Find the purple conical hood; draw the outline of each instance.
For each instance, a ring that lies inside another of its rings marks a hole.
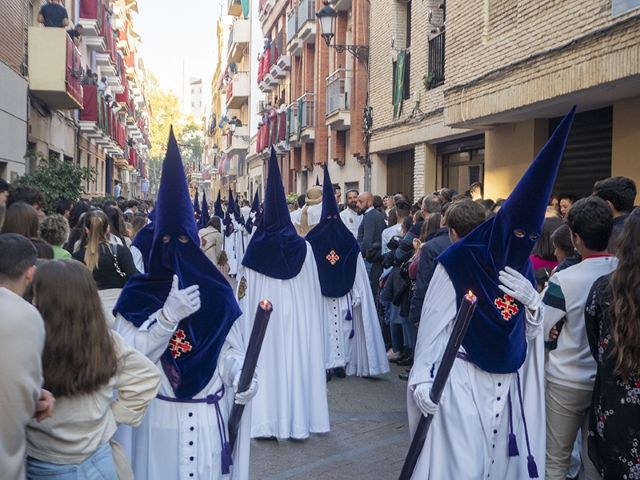
[[[298,235],[291,221],[277,158],[275,151],[272,147],[269,163],[264,203],[264,211],[263,216],[248,246],[242,262],[243,265],[269,277],[284,280],[290,279],[298,275],[306,258],[307,248],[305,240]]]

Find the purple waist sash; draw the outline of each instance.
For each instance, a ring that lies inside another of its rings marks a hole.
[[[221,466],[222,474],[230,474],[230,466],[233,464],[231,448],[227,438],[227,432],[223,416],[220,409],[219,402],[224,395],[225,391],[224,385],[214,394],[208,395],[203,398],[193,399],[179,399],[172,397],[168,397],[157,393],[157,399],[173,403],[179,403],[194,404],[199,403],[214,404],[216,409],[217,424],[222,447],[221,454]]]

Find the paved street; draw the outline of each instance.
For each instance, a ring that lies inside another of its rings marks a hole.
[[[378,378],[365,378],[349,377],[341,380],[334,376],[328,384],[328,393],[331,424],[331,430],[328,434],[314,435],[304,441],[252,440],[250,480],[319,479],[354,479],[387,480],[397,478],[409,445],[409,438],[406,414],[406,382],[399,380],[398,373],[404,372],[404,368],[391,365],[392,371]]]

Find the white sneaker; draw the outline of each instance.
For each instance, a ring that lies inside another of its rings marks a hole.
[[[402,353],[403,352],[399,351],[396,352],[391,348],[386,352],[388,360],[396,359],[400,357]]]

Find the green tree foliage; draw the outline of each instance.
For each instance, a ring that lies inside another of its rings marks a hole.
[[[148,86],[148,93],[149,101],[153,115],[150,124],[150,142],[151,144],[150,155],[152,159],[159,159],[161,162],[165,155],[167,142],[171,125],[173,125],[176,136],[179,139],[180,124],[181,114],[179,97],[172,92],[164,90],[160,84],[158,78],[151,72],[147,70]]]
[[[158,79],[152,72],[147,71],[149,100],[153,114],[150,126],[150,144],[151,142],[149,173],[150,191],[152,195],[156,195],[159,184],[163,160],[166,153],[166,147],[171,125],[172,126],[184,161],[192,169],[197,166],[202,157],[204,146],[204,128],[195,123],[193,117],[186,117],[181,113],[179,97],[171,91],[163,88]]]
[[[83,187],[87,181],[94,182],[98,171],[93,167],[80,167],[69,161],[61,160],[55,155],[46,156],[41,152],[29,151],[25,157],[31,160],[37,160],[38,165],[35,170],[16,179],[15,184],[31,185],[39,189],[43,194],[47,203],[44,209],[47,214],[55,213],[55,206],[59,199],[66,199],[77,201],[83,193],[87,193]]]
[[[196,164],[201,161],[204,147],[204,135],[203,128],[194,122],[193,118],[189,118],[189,122],[183,127],[179,133],[179,139],[181,154],[184,162],[188,164]]]

